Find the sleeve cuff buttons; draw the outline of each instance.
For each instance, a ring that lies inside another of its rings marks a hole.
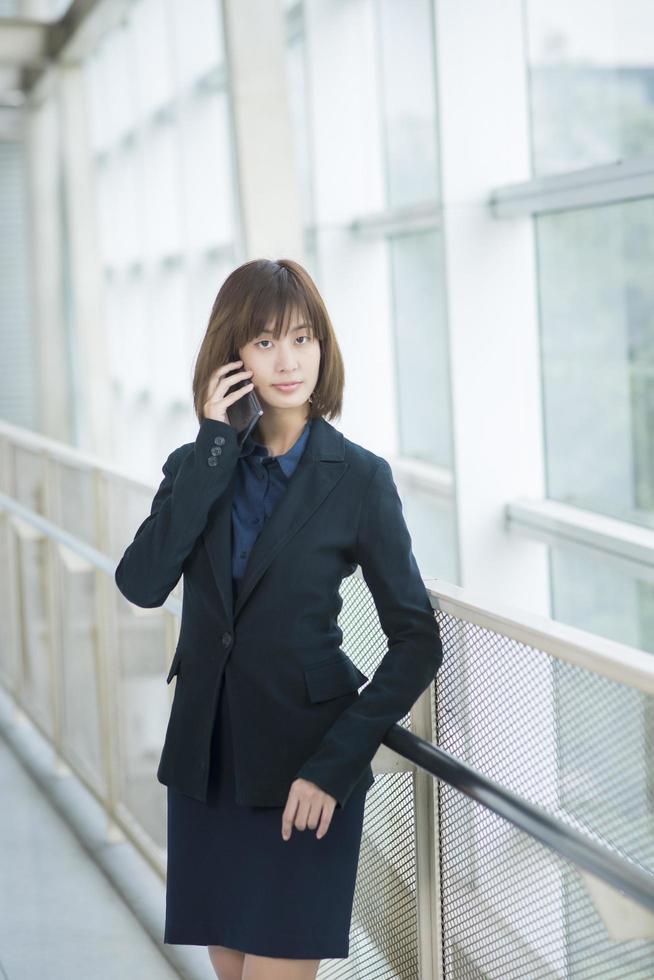
[[[217,466],[219,461],[217,457],[222,454],[223,451],[221,447],[225,444],[226,439],[223,435],[214,436],[213,443],[216,445],[212,445],[210,449],[210,455],[207,459],[207,465],[213,467]]]

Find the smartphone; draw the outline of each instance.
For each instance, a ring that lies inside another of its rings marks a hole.
[[[229,423],[237,432],[237,441],[240,448],[260,418],[264,413],[261,405],[253,389],[227,407],[226,412]],[[234,391],[250,383],[248,379],[242,379],[230,387],[229,391]],[[229,358],[230,362],[240,360],[239,355],[233,351]]]

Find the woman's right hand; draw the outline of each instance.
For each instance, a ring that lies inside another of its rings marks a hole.
[[[234,374],[227,374],[228,371],[243,364],[242,360],[237,360],[226,364],[216,369],[211,376],[207,385],[207,398],[203,407],[203,414],[205,418],[228,423],[227,412],[227,407],[251,391],[254,385],[250,383],[232,392],[227,391],[235,382],[251,377],[252,371],[248,369]]]

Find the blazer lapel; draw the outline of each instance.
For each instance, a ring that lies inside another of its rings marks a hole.
[[[231,567],[232,549],[231,515],[235,478],[230,483],[228,489],[220,499],[204,533],[204,539],[209,552],[213,572],[227,612],[236,619],[274,558],[314,513],[343,476],[349,465],[344,459],[344,439],[341,433],[320,416],[313,420],[308,442],[289,483],[259,535],[250,554],[235,606],[233,600]]]

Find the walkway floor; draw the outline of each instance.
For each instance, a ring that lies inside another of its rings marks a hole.
[[[120,980],[140,976],[152,980],[176,980],[177,976],[104,875],[24,770],[7,744],[0,737],[0,979],[5,980]]]

